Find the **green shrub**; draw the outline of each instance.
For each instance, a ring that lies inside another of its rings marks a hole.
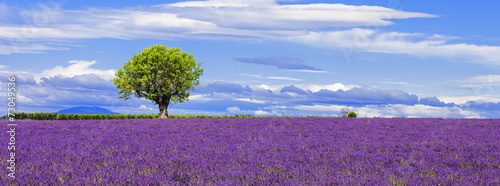
[[[348,113],[348,117],[355,118],[357,117],[357,114],[353,111],[352,111]]]

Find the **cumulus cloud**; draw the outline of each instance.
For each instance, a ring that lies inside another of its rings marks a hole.
[[[178,109],[191,110],[196,113],[200,112],[263,115],[338,115],[340,108],[347,107],[358,112],[362,116],[390,117],[395,116],[442,117],[500,117],[500,99],[496,96],[485,96],[462,98],[430,97],[420,98],[416,95],[407,92],[396,90],[383,90],[358,84],[345,84],[341,83],[325,84],[266,85],[251,86],[219,81],[211,83],[202,83],[191,92],[191,101],[181,104],[174,104],[169,108]],[[79,106],[84,105],[126,108],[150,112],[156,111],[149,100],[135,99],[125,102],[118,98],[117,91],[111,81],[115,70],[98,69],[92,68],[96,61],[71,61],[69,66],[64,67],[58,66],[38,74],[23,72],[16,72],[0,71],[0,82],[5,83],[6,76],[11,73],[17,74],[18,82],[23,84],[18,91],[22,104],[40,108],[49,107],[49,108]]]
[[[211,97],[211,95],[209,94],[194,94],[196,95],[191,95],[189,96],[189,100],[194,101],[212,101],[219,100],[221,99]]]
[[[149,107],[146,106],[146,105],[142,105],[138,108],[144,110],[148,110],[152,111],[153,109]]]
[[[58,66],[52,69],[46,70],[41,73],[37,73],[18,71],[0,71],[0,81],[5,83],[8,76],[14,75],[16,78],[16,93],[18,94],[20,110],[27,112],[31,110],[38,112],[53,112],[63,107],[80,106],[82,105],[107,107],[112,106],[138,105],[141,100],[132,100],[128,102],[124,102],[118,97],[117,90],[111,81],[109,75],[115,70],[107,70],[95,69],[90,66],[96,62],[77,61],[73,61],[70,66],[66,67]]]
[[[324,89],[325,90],[329,90],[334,91],[343,90],[345,91],[350,90],[354,88],[361,88],[362,86],[355,84],[349,84],[335,83],[333,84],[329,84],[325,85],[315,84],[297,85],[296,86],[305,90],[308,90],[312,92],[317,92]]]
[[[491,118],[500,117],[500,100],[495,97],[485,97],[474,99],[462,99],[462,103],[451,98],[435,97],[420,98],[415,95],[406,92],[395,90],[382,90],[361,85],[336,83],[328,85],[318,85],[248,86],[218,81],[211,83],[203,83],[192,91],[190,101],[180,104],[174,104],[169,107],[182,113],[188,112],[195,113],[241,114],[262,115],[293,115],[297,116],[314,115],[333,116],[338,115],[341,108],[346,107],[357,112],[362,116],[392,117],[396,116],[415,117],[482,117]],[[35,108],[53,108],[44,111],[56,111],[56,108],[86,105],[91,106],[112,107],[123,113],[156,112],[155,108],[149,100],[139,99],[133,99],[126,102],[118,98],[117,90],[113,88],[112,83],[92,73],[67,77],[61,75],[50,77],[43,77],[43,82],[36,83],[34,77],[27,74],[19,76],[19,81],[28,82],[16,90],[19,94],[23,109],[27,112],[26,105]],[[126,108],[134,110],[133,112],[124,112]],[[457,103],[451,103],[447,101],[454,101]]]
[[[484,95],[480,96],[442,96],[436,97],[440,100],[445,103],[450,104],[455,104],[462,105],[470,101],[472,101],[480,103],[489,103],[487,102],[495,103],[499,103],[500,101],[500,97],[493,95],[487,96],[489,95]]]
[[[274,110],[269,111],[261,110],[263,109],[253,110],[242,110],[238,107],[236,106],[232,106],[234,107],[227,107],[227,110],[226,108],[227,113],[231,115],[232,114],[254,115],[261,116],[281,116],[282,114]]]
[[[105,80],[93,73],[89,74],[78,75],[71,77],[67,77],[60,75],[49,77],[41,77],[40,81],[41,86],[49,86],[54,87],[60,89],[71,89],[75,91],[82,90],[94,90],[96,91],[111,90],[115,91],[116,89],[115,85],[110,81]]]
[[[96,61],[87,61],[82,60],[78,61],[69,61],[70,65],[66,67],[58,66],[54,68],[48,70],[44,70],[43,72],[38,75],[35,76],[35,79],[38,83],[42,81],[42,77],[49,78],[56,77],[54,76],[69,77],[73,77],[81,75],[92,74],[107,81],[111,81],[115,76],[115,74],[117,70],[112,69],[108,70],[104,70],[94,69],[90,67],[95,64],[96,64]]]
[[[260,116],[280,116],[283,114],[276,112],[278,111],[273,111],[275,110],[268,112],[270,111],[259,110],[255,110],[257,111],[253,111],[255,115]]]
[[[32,75],[31,75],[27,72],[20,72],[4,71],[0,71],[0,82],[7,82],[9,77],[14,75],[16,83],[19,83],[25,85],[31,85],[36,84],[36,81],[34,80]]]
[[[236,84],[217,82],[206,84],[200,89],[195,89],[192,94],[204,94],[209,93],[213,97],[219,96],[219,98],[236,100],[257,103],[271,103],[276,102],[292,104],[301,103],[334,103],[338,104],[342,103],[355,104],[359,105],[364,104],[418,104],[418,96],[395,90],[381,90],[369,87],[358,85],[354,85],[337,83],[329,85],[308,85],[304,88],[300,88],[301,85],[285,86],[272,88],[267,86],[261,86],[252,88],[247,86],[246,87]]]
[[[243,86],[233,83],[229,83],[222,81],[216,81],[216,82],[208,84],[206,83],[202,83],[196,88],[196,92],[201,93],[211,93],[216,92],[233,93],[237,93],[241,94],[248,93],[252,92],[252,89],[248,86],[243,87]]]
[[[219,83],[213,83],[211,84],[206,84],[206,89],[210,89],[213,91],[205,97],[209,98],[228,99],[258,104],[277,104],[277,103],[289,105],[318,103],[327,104],[345,104],[358,105],[373,104],[377,105],[386,104],[418,104],[418,97],[401,91],[394,91],[382,90],[366,87],[347,89],[345,90],[338,88],[344,86],[343,84],[336,84],[336,89],[334,89],[330,86],[323,86],[325,89],[321,89],[315,92],[308,90],[302,89],[294,85],[281,87],[278,91],[274,91],[265,86],[252,88],[247,91],[238,93],[231,90],[240,90],[244,87],[236,84],[226,84],[227,88],[221,88],[215,89],[209,88],[213,85],[219,87],[223,84]],[[205,90],[195,90],[194,90],[192,95],[198,95]],[[326,89],[327,88],[331,88],[332,90]]]
[[[418,104],[414,105],[392,104],[387,105],[379,106],[372,105],[356,108],[360,115],[364,115],[369,117],[373,116],[382,117],[397,117],[401,116],[410,117],[408,116],[417,117],[434,117],[457,118],[480,118],[481,116],[480,114],[472,111],[467,110],[457,107],[437,107],[426,105]]]
[[[265,101],[261,100],[246,98],[237,98],[233,100],[242,101],[254,103],[265,103]]]
[[[291,86],[286,86],[281,89],[280,92],[283,93],[287,92],[294,93],[301,95],[304,95],[308,93],[302,89],[299,88],[293,85],[289,85]]]
[[[363,105],[370,104],[395,104],[399,103],[412,105],[418,103],[418,96],[401,91],[397,90],[382,90],[366,87],[361,88],[354,88],[350,90],[346,91],[340,90],[337,91],[325,90],[324,89],[312,94],[311,97],[315,99],[316,102],[323,103],[346,103]]]
[[[378,105],[354,106],[350,106],[330,104],[317,104],[313,105],[297,105],[292,108],[302,111],[313,111],[321,113],[328,113],[328,115],[334,115],[339,116],[342,108],[347,108],[347,110],[354,111],[361,117],[402,117],[400,116],[409,117],[434,117],[457,118],[479,118],[482,116],[475,112],[462,109],[458,107],[437,107],[426,105],[419,104],[413,105],[396,104]]]
[[[23,95],[18,93],[16,96],[17,96],[17,97],[16,101],[21,104],[32,104],[33,102],[33,100],[31,98],[23,96]]]
[[[438,97],[428,97],[426,98],[420,98],[419,103],[422,104],[437,107],[454,106],[454,104],[452,103],[445,103],[437,98]]]
[[[231,107],[229,107],[226,109],[228,113],[234,113],[234,114],[242,112],[240,111],[242,110],[235,106]]]
[[[341,108],[346,107],[354,111],[359,112],[360,116],[395,117],[401,116],[410,117],[440,117],[463,118],[489,118],[500,117],[500,112],[492,112],[491,110],[498,109],[499,104],[495,104],[492,99],[482,102],[477,102],[467,101],[460,103],[451,103],[441,100],[441,97],[433,97],[419,98],[418,96],[398,90],[382,90],[360,85],[350,89],[333,89],[335,90],[321,89],[314,92],[300,87],[299,85],[287,85],[289,86],[273,87],[279,91],[273,90],[268,86],[251,87],[251,91],[241,94],[231,93],[231,101],[207,102],[207,107],[215,108],[224,106],[226,113],[231,114],[248,114],[257,115],[255,113],[277,115],[275,114],[302,116],[308,115],[339,116]],[[222,98],[223,92],[214,92],[206,96],[212,98]],[[338,83],[335,87],[350,86]],[[316,85],[325,88],[326,86]],[[197,104],[197,107],[204,107]],[[246,109],[241,109],[243,105]],[[211,86],[210,83],[205,86]],[[239,85],[241,89],[244,86]],[[221,91],[226,89],[218,89]]]
[[[473,101],[469,101],[462,105],[461,106],[462,108],[479,113],[480,113],[480,115],[486,118],[500,118],[500,103],[498,102],[491,102]]]
[[[301,105],[293,106],[294,109],[308,111],[327,112],[340,112],[342,108],[345,108],[352,109],[352,107],[350,108],[346,106],[340,105],[328,105],[314,104],[312,105]]]

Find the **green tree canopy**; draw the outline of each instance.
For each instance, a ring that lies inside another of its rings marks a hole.
[[[180,52],[180,48],[174,48],[168,49],[162,45],[156,45],[145,49],[140,53],[133,55],[132,60],[127,61],[122,68],[115,74],[114,83],[119,90],[120,98],[127,100],[132,95],[139,97],[143,97],[156,103],[159,107],[161,118],[168,118],[168,113],[167,109],[171,100],[175,103],[183,102],[189,100],[190,90],[193,90],[196,85],[199,85],[199,78],[203,73],[203,69],[200,67],[202,63],[195,60],[192,55],[185,52]]]

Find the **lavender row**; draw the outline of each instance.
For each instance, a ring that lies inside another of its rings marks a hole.
[[[7,177],[8,170],[3,169],[0,179],[5,183],[64,185],[100,185],[104,184],[117,185],[153,184],[162,185],[391,185],[401,184],[450,185],[499,185],[500,179],[500,120],[456,119],[312,118],[206,118],[201,119],[107,120],[55,121],[20,121],[17,128],[16,150],[17,164],[16,180]],[[8,152],[6,148],[1,151],[1,165],[7,167]],[[0,141],[8,141],[8,135],[1,135]]]

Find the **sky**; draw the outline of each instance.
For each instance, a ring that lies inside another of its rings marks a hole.
[[[493,1],[472,2],[468,1],[388,0],[356,1],[292,0],[260,0],[154,1],[104,1],[38,0],[34,1],[0,1],[0,104],[6,108],[0,110],[1,115],[7,114],[7,81],[10,76],[16,76],[17,112],[56,112],[63,109],[84,106],[98,106],[121,114],[147,114],[159,112],[158,106],[142,97],[125,101],[119,98],[118,90],[113,83],[116,71],[135,54],[152,45],[163,45],[178,48],[193,55],[204,70],[200,85],[196,86],[186,103],[171,103],[168,114],[190,114],[233,115],[238,114],[288,116],[338,116],[342,108],[357,112],[362,117],[500,118],[500,24],[496,24],[500,14],[496,9],[500,3]]]

